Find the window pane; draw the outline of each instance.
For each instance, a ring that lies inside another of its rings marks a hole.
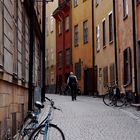
[[[75,8],[78,4],[78,0],[74,0],[74,6]]]
[[[131,63],[130,58],[131,58],[130,55],[130,48],[128,48],[124,50],[123,55],[123,82],[124,86],[126,86],[130,84],[131,82],[131,65],[130,61]]]
[[[66,52],[66,65],[70,65],[71,61],[70,49],[67,49]]]
[[[62,52],[59,52],[58,55],[58,67],[61,68],[62,66]]]
[[[110,43],[113,39],[113,26],[112,23],[113,25],[112,20],[112,12],[109,16],[109,41]]]
[[[78,80],[82,79],[81,78],[81,63],[75,63],[75,75],[76,75]]]
[[[84,23],[83,21],[83,39],[84,43],[87,43],[88,41],[88,25],[86,20]]]
[[[65,31],[69,30],[69,17],[68,15],[65,19]]]
[[[74,45],[77,46],[78,44],[78,26],[77,24],[74,28]]]
[[[105,24],[105,19],[102,24],[103,28],[102,26],[103,30],[103,48],[106,44],[106,37]]]

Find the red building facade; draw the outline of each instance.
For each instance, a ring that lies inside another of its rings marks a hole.
[[[58,8],[54,11],[53,15],[56,20],[56,79],[57,89],[61,87],[65,82],[66,84],[67,79],[69,75],[70,71],[72,71],[72,67],[71,44],[71,25],[70,4],[70,0],[59,0]]]

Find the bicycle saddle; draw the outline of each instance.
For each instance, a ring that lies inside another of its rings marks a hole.
[[[39,110],[42,108],[44,108],[44,104],[40,103],[42,102],[37,101],[36,100],[35,105]]]

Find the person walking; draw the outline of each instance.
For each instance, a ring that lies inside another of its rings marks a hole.
[[[76,100],[77,84],[78,84],[77,77],[72,73],[74,72],[70,72],[70,74],[67,80],[67,84],[71,89],[71,91],[72,101]]]

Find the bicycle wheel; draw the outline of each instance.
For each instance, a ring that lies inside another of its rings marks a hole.
[[[29,137],[33,131],[35,127],[36,124],[34,120],[33,122],[33,118],[29,116],[27,116],[24,120],[24,122],[16,136],[15,135],[14,140],[28,140],[29,138]]]
[[[64,134],[63,133],[61,129],[55,125],[53,124],[48,124],[48,128],[46,128],[45,124],[40,126],[36,129],[35,129],[29,138],[29,140],[65,140]],[[47,133],[45,133],[45,129],[47,129]]]
[[[112,93],[108,93],[103,96],[103,101],[105,105],[109,106],[113,106],[113,99],[112,101],[113,97],[113,94]]]
[[[119,98],[116,99],[116,105],[115,103],[116,107],[121,107],[126,104],[126,96],[123,94],[121,94]]]

